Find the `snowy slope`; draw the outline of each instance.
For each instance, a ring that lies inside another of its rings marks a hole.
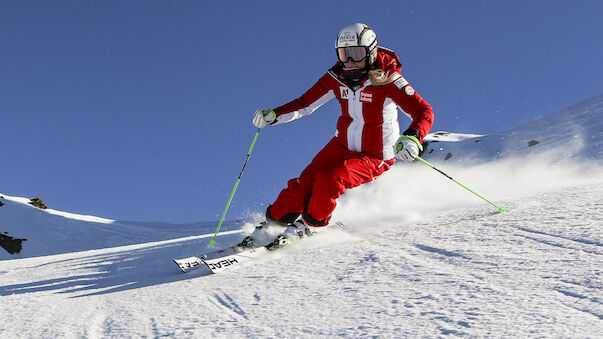
[[[601,169],[602,95],[580,104],[505,133],[475,137],[455,134],[439,137],[441,142],[429,144],[443,149],[425,153],[425,159],[509,210],[504,215],[423,164],[398,165],[373,183],[350,191],[342,199],[332,219],[344,221],[346,228],[317,235],[313,239],[221,275],[210,275],[206,268],[183,275],[170,260],[207,250],[216,222],[185,225],[127,223],[36,209],[23,199],[6,196],[0,202],[0,232],[27,239],[19,259],[0,260],[1,338],[110,337],[237,338],[250,337],[565,337],[594,338],[603,333],[602,271],[603,267],[603,173]],[[248,230],[255,220],[243,225],[232,223],[216,245],[227,245],[243,237],[237,230]],[[568,125],[575,131],[567,144]],[[3,252],[1,259],[16,258]],[[529,140],[536,140],[540,143],[528,147]]]
[[[444,132],[434,133],[425,139],[429,142],[424,155],[435,161],[442,161],[457,162],[465,164],[472,163],[481,163],[498,159],[519,156],[540,155],[555,152],[554,157],[558,158],[602,160],[603,156],[603,94],[570,107],[545,116],[537,120],[506,132],[483,136],[477,135],[462,135],[460,139],[458,134]]]
[[[3,205],[0,209],[0,234],[17,239],[27,239],[21,243],[23,249],[17,255],[11,255],[6,251],[0,249],[0,260],[38,256],[112,247],[198,235],[202,232],[215,230],[215,222],[184,224],[122,222],[98,217],[82,215],[58,211],[49,208],[43,210],[30,205],[30,199],[15,197],[0,193],[0,201]],[[241,227],[241,222],[224,223],[222,230],[233,230],[238,234]]]

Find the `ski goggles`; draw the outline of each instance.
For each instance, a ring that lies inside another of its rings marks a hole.
[[[362,46],[353,46],[349,47],[340,47],[336,49],[339,61],[344,62],[348,62],[350,58],[353,62],[359,62],[365,59],[367,55],[367,51],[366,47]]]

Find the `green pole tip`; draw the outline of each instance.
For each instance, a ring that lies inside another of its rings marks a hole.
[[[504,207],[499,207],[500,214],[501,213],[505,213],[506,212],[506,208]]]
[[[215,242],[215,239],[211,239],[210,242],[210,246],[214,246]]]

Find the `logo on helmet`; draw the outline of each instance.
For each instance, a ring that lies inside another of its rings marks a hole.
[[[346,32],[342,35],[340,35],[338,42],[341,43],[355,43],[357,42],[357,38],[355,34],[350,32]]]

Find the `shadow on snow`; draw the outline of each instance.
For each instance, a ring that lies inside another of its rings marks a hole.
[[[211,271],[205,266],[184,274],[171,259],[197,255],[210,250],[208,247],[209,239],[193,239],[165,244],[153,245],[147,247],[102,254],[86,255],[80,257],[56,261],[23,268],[32,270],[41,269],[45,266],[51,266],[53,270],[64,272],[64,277],[55,278],[19,284],[0,286],[0,296],[37,292],[54,291],[58,293],[69,294],[74,298],[86,296],[100,295],[158,285],[210,275]]]

